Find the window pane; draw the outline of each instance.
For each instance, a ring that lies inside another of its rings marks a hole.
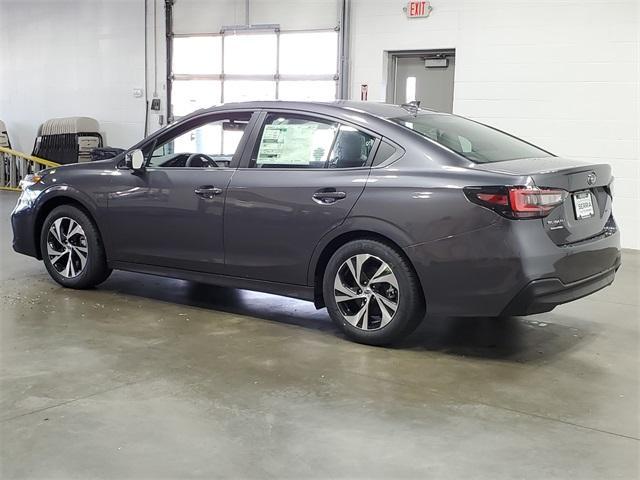
[[[221,37],[180,37],[173,39],[172,70],[172,74],[220,74],[222,65],[221,56],[222,51],[221,46]]]
[[[405,93],[406,91],[405,100],[406,103],[414,102],[416,99],[416,83],[417,77],[411,76],[406,79]]]
[[[221,154],[221,139],[222,129],[221,124],[208,124],[181,135],[172,141],[172,150],[176,153],[187,153],[191,154],[200,153]]]
[[[250,34],[228,35],[224,37],[224,68],[225,74],[276,74],[277,46],[277,41],[275,33],[272,34]]]
[[[279,85],[279,99],[284,100],[325,101],[331,101],[336,99],[336,81],[281,81]]]
[[[223,131],[223,139],[222,154],[227,155],[233,156],[243,135],[243,131],[237,130],[239,131]]]
[[[169,168],[169,167],[214,168],[228,165],[234,154],[250,118],[250,113],[240,113],[229,117],[201,125],[166,141],[155,149],[150,158],[149,166]]]
[[[338,37],[338,32],[313,32],[311,33],[282,33],[280,37],[280,74],[328,74],[333,75],[337,73]]]
[[[173,115],[178,116],[186,115],[200,108],[206,108],[220,103],[221,91],[221,81],[197,80],[191,80],[189,81],[176,81],[172,82],[171,100]]]
[[[337,123],[326,123],[309,119],[297,118],[290,118],[277,114],[270,114],[266,121],[258,148],[255,166],[259,168],[322,168],[326,166],[329,154],[337,129]]]
[[[396,118],[392,120],[452,150],[473,162],[480,163],[496,162],[515,159],[548,157],[550,154],[519,139],[489,127],[464,118],[451,115],[432,113],[419,113],[415,115]]]
[[[352,127],[345,126],[341,126],[328,162],[328,168],[355,168],[365,166],[374,143],[373,137]]]
[[[267,81],[233,80],[233,81],[224,81],[224,103],[254,100],[275,100],[275,82]]]

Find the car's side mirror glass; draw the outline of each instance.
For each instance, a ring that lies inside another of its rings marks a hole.
[[[125,163],[126,167],[131,169],[135,171],[143,169],[144,163],[144,155],[141,150],[137,149],[127,153],[125,157]]]

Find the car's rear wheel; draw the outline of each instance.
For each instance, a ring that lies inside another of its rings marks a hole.
[[[80,289],[92,287],[104,281],[110,275],[111,271],[108,267],[105,253],[99,233],[92,221],[82,210],[70,205],[63,205],[54,209],[45,219],[41,233],[40,243],[44,264],[51,277],[58,283],[65,287]]]
[[[323,292],[325,303],[332,319],[344,332],[350,338],[359,342],[374,345],[386,345],[396,342],[413,331],[423,318],[425,310],[423,298],[418,280],[410,264],[400,253],[390,246],[375,240],[364,239],[349,242],[338,249],[328,262],[323,280]]]

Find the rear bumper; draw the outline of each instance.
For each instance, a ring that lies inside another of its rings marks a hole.
[[[525,315],[550,311],[556,306],[588,295],[612,283],[617,269],[620,265],[620,235],[618,231],[602,238],[595,238],[575,245],[561,246],[554,244],[537,221],[510,221],[504,220],[481,229],[427,243],[406,247],[404,251],[413,263],[422,285],[429,315],[456,316],[476,316]]]
[[[515,316],[542,313],[550,311],[558,305],[573,301],[596,292],[608,286],[614,281],[615,275],[622,262],[619,257],[613,268],[579,281],[566,284],[557,278],[550,278],[533,280],[518,293],[501,314],[505,316]]]

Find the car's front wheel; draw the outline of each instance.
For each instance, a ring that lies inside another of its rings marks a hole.
[[[349,242],[338,249],[328,262],[323,280],[323,293],[326,306],[332,319],[344,332],[350,338],[358,342],[374,345],[386,345],[396,342],[413,331],[423,318],[425,312],[424,301],[418,280],[410,264],[399,252],[387,245],[378,241],[366,239]]]
[[[41,233],[40,243],[43,260],[46,268],[52,278],[58,283],[65,287],[80,289],[92,287],[104,281],[110,275],[111,271],[108,267],[105,253],[99,233],[92,221],[82,210],[70,205],[63,205],[54,209],[45,219]]]

